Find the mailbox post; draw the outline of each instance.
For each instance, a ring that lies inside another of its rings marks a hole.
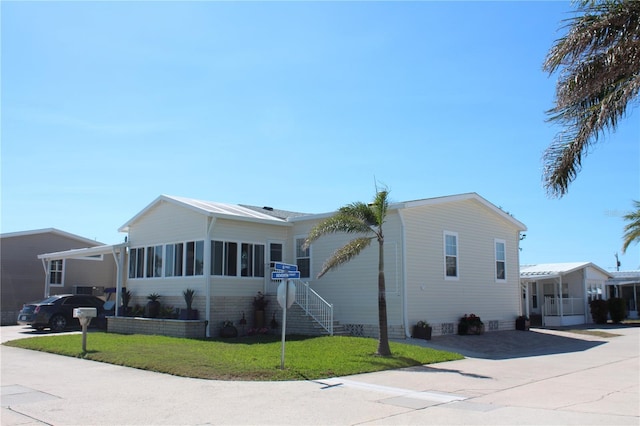
[[[97,309],[89,307],[81,307],[79,308],[74,308],[73,313],[73,318],[78,318],[80,323],[82,327],[82,348],[83,352],[86,352],[86,344],[87,328],[91,321],[91,319],[97,316]]]

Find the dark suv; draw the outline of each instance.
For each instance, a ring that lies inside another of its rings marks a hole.
[[[73,317],[73,309],[80,307],[93,307],[97,308],[97,318],[92,319],[91,325],[96,325],[100,318],[104,318],[104,305],[105,301],[97,297],[88,295],[55,295],[38,302],[34,302],[24,305],[18,315],[17,322],[21,325],[29,325],[37,330],[42,330],[49,327],[52,331],[62,331],[71,326],[80,327],[78,319]]]

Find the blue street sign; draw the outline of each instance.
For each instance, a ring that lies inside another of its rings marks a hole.
[[[298,269],[297,265],[290,264],[279,262],[274,262],[273,270],[274,269],[280,271],[297,271]]]
[[[300,279],[300,271],[286,271],[282,272],[278,271],[273,271],[271,277],[272,280],[287,279]]]

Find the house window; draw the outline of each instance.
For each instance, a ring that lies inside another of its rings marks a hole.
[[[238,256],[237,251],[238,244],[234,242],[212,241],[211,253],[212,275],[237,276],[237,262]]]
[[[198,275],[203,275],[204,259],[204,240],[198,241],[192,241],[186,243],[186,254],[185,271],[185,275],[189,276]]]
[[[445,260],[444,264],[445,272],[445,279],[454,279],[459,277],[458,272],[458,233],[446,232],[444,234],[444,254]]]
[[[269,257],[270,262],[279,262],[283,261],[283,244],[281,243],[270,243],[269,248],[270,246],[270,259]]]
[[[243,243],[241,245],[241,276],[246,277],[264,277],[264,245]]]
[[[303,247],[306,238],[296,238],[296,264],[300,273],[301,278],[310,278],[310,246],[305,249]]]
[[[50,263],[50,267],[49,272],[50,270],[49,285],[63,285],[63,260],[51,260]]]
[[[144,278],[144,256],[145,248],[131,248],[129,255],[129,278]]]
[[[496,281],[506,281],[506,255],[505,251],[506,243],[504,240],[499,240],[495,239],[495,253],[496,275]]]
[[[165,254],[166,258],[165,265],[165,277],[182,276],[183,274],[183,265],[184,243],[177,243],[175,244],[167,244],[165,247]]]
[[[242,243],[219,241],[211,241],[211,275],[238,276],[238,259],[240,259],[240,275],[244,277],[264,277],[265,251],[265,246],[260,244]],[[237,252],[240,247],[240,253]]]
[[[163,259],[162,246],[158,245],[159,246],[153,246],[147,247],[147,256],[146,273],[146,277],[150,278],[162,276],[162,263]]]

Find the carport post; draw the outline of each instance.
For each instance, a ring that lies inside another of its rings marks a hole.
[[[43,267],[45,271],[45,282],[44,297],[47,298],[50,296],[50,260],[48,259],[43,258],[42,261]]]

